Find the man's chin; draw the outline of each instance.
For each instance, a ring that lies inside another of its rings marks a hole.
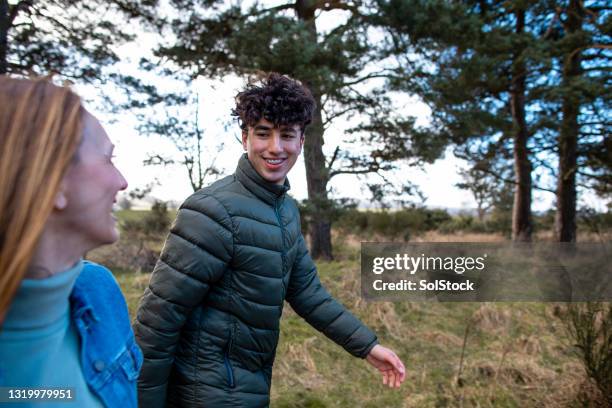
[[[280,185],[284,184],[285,178],[286,177],[281,178],[277,177],[265,177],[265,180],[270,183],[272,184],[276,184]]]

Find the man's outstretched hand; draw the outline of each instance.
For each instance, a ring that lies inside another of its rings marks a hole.
[[[405,368],[402,362],[396,354],[391,350],[380,345],[375,345],[365,359],[373,366],[381,372],[383,376],[383,384],[387,385],[392,388],[399,388],[405,377]]]

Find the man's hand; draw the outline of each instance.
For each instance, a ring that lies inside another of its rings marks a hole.
[[[405,368],[402,362],[396,354],[391,350],[380,345],[375,345],[365,359],[383,374],[383,384],[387,385],[391,388],[399,388],[405,377]]]

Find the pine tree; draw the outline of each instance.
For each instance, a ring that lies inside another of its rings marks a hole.
[[[393,74],[379,62],[387,58],[373,42],[367,16],[374,14],[371,3],[336,0],[325,1],[299,0],[269,7],[256,3],[247,8],[239,5],[226,5],[221,1],[172,0],[171,4],[183,11],[171,23],[171,30],[176,39],[157,50],[157,55],[173,62],[195,76],[218,78],[228,74],[247,76],[263,71],[273,71],[288,75],[301,81],[311,90],[317,103],[313,121],[306,133],[304,149],[310,217],[311,253],[313,257],[331,259],[331,202],[328,194],[329,180],[341,174],[363,175],[391,170],[397,160],[415,158],[419,161],[432,161],[441,154],[444,144],[443,138],[432,138],[431,134],[414,126],[414,119],[394,113],[391,99],[375,81]],[[326,133],[333,122],[341,117],[350,118],[355,125],[347,134],[345,140],[362,141],[362,145],[352,149],[334,148],[331,157],[326,157],[323,148]],[[332,29],[324,30],[320,28],[320,19],[331,12],[338,22]]]
[[[534,174],[549,173],[558,178],[558,230],[575,231],[576,174],[581,175],[586,182],[591,178],[602,192],[606,192],[605,182],[610,180],[610,144],[604,135],[610,134],[609,91],[610,8],[603,3],[594,1],[589,4],[541,0],[509,2],[501,1],[465,1],[457,2],[406,0],[380,1],[381,13],[379,24],[387,27],[394,39],[393,48],[406,62],[398,68],[407,71],[406,78],[418,78],[418,81],[399,81],[393,86],[416,90],[432,108],[433,114],[452,135],[458,155],[476,162],[485,162],[498,152],[511,148],[514,156],[515,196],[513,211],[513,239],[529,240],[531,236],[531,189],[554,190],[533,184]],[[589,77],[585,76],[578,62],[583,52],[589,52]],[[590,16],[589,32],[580,29],[578,19]],[[558,158],[558,173],[554,165]]]
[[[133,40],[135,34],[127,28],[126,20],[136,18],[144,22],[151,22],[157,5],[157,0],[111,0],[103,3],[91,0],[22,0],[11,3],[7,0],[0,0],[0,74],[8,74],[24,76],[54,74],[65,80],[82,83],[105,83],[110,77],[105,68],[119,61],[114,47]]]
[[[558,5],[559,25],[559,36],[555,49],[561,78],[559,89],[551,96],[560,98],[560,125],[558,135],[557,209],[555,219],[555,228],[556,238],[561,242],[576,242],[576,220],[577,182],[580,175],[600,184],[605,192],[605,180],[612,182],[612,151],[610,137],[612,133],[612,124],[609,112],[612,93],[610,89],[610,68],[609,63],[612,58],[612,7],[606,7],[606,2],[569,0]]]

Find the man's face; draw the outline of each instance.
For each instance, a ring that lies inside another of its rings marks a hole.
[[[243,131],[242,138],[243,146],[247,153],[249,160],[257,172],[266,180],[272,183],[279,184],[283,184],[287,174],[294,165],[302,149],[304,138],[299,125],[291,125],[276,127],[270,122],[262,118],[253,126],[249,126],[247,130]]]

